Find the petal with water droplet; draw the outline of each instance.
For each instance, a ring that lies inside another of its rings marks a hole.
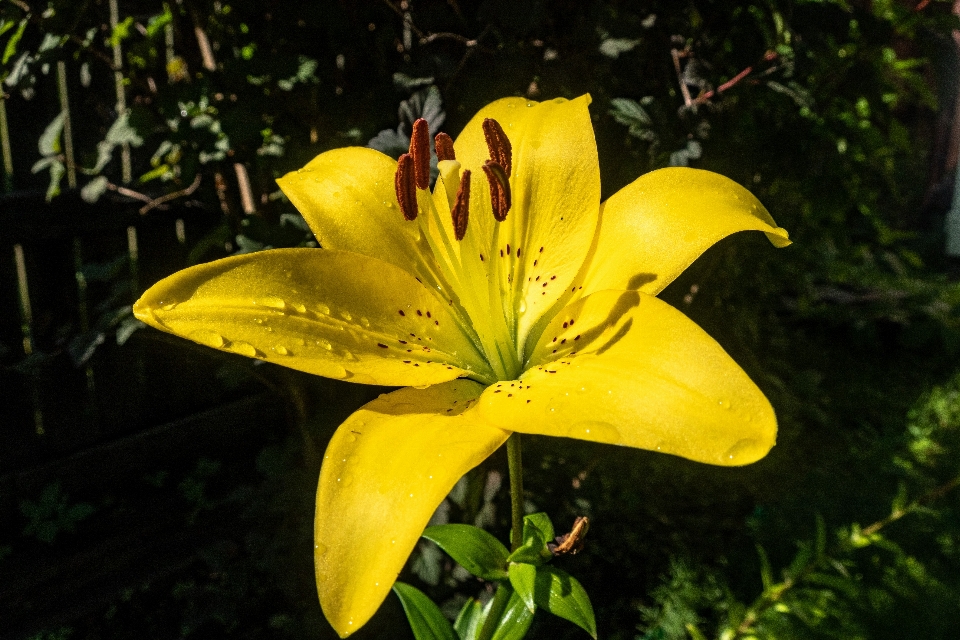
[[[660,451],[716,465],[744,465],[763,457],[775,443],[776,419],[770,403],[746,374],[710,336],[673,307],[649,295],[634,291],[601,291],[564,308],[545,330],[516,388],[490,387],[481,398],[477,409],[490,424],[519,432],[568,437]]]
[[[422,390],[408,388],[386,394],[364,406],[339,427],[329,444],[321,472],[317,500],[315,528],[315,562],[320,600],[328,620],[343,635],[364,624],[381,604],[434,511],[464,473],[484,460],[508,438],[510,433],[485,425],[474,411],[462,409],[484,389],[480,384],[458,379]]]
[[[183,270],[152,286],[135,305],[134,314],[149,325],[211,346],[258,358],[274,359],[278,364],[314,374],[357,382],[387,385],[428,385],[449,380],[473,371],[489,371],[485,361],[451,316],[448,305],[437,302],[432,292],[407,272],[379,260],[354,253],[323,249],[278,249],[236,256]],[[397,313],[409,304],[431,312],[431,317]],[[174,309],[165,309],[161,302],[174,298],[181,301]],[[413,346],[412,334],[431,346]],[[303,312],[285,301],[299,299]]]

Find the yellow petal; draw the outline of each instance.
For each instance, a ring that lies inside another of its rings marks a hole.
[[[778,227],[761,203],[746,189],[724,176],[703,170],[677,167],[658,170],[644,175],[609,198],[602,207],[595,248],[583,278],[581,296],[605,289],[636,289],[655,295],[672,281],[710,246],[732,233],[748,230],[763,231],[777,248],[790,244],[787,232]]]
[[[576,438],[666,452],[701,462],[722,465],[743,465],[763,457],[775,443],[776,419],[769,402],[744,372],[709,335],[678,311],[658,299],[636,291],[600,291],[563,309],[544,331],[526,371],[518,381],[496,383],[483,394],[476,410],[491,424],[512,431]]]
[[[345,250],[377,258],[406,270],[424,280],[435,284],[432,254],[421,236],[418,222],[405,220],[397,202],[394,183],[397,162],[385,155],[370,148],[348,147],[329,151],[319,155],[304,167],[277,180],[278,185],[301,213],[324,248]]]
[[[183,270],[152,286],[134,306],[136,317],[155,327],[218,349],[261,359],[317,375],[370,384],[393,385],[420,385],[433,384],[473,373],[484,379],[490,375],[486,365],[445,305],[411,275],[387,263],[354,253],[321,249],[280,249],[236,256]]]
[[[482,134],[481,123],[487,116],[498,120],[513,144],[512,207],[490,252],[495,260],[501,260],[501,273],[512,273],[511,282],[505,283],[508,320],[514,328],[518,344],[523,345],[531,327],[568,289],[586,257],[595,233],[599,213],[600,177],[596,144],[588,108],[590,97],[586,95],[571,101],[561,99],[540,103],[515,98],[498,101],[481,110],[467,126],[455,144],[457,156],[479,181],[471,191],[471,225],[475,211],[490,212],[488,187],[480,166],[489,156]]]
[[[475,382],[458,380],[421,390],[407,388],[392,392],[364,406],[341,425],[328,446],[320,476],[315,525],[315,552],[318,592],[325,615],[340,635],[345,637],[365,623],[382,603],[435,509],[463,474],[481,462],[507,440],[509,433],[483,424],[474,411],[464,412],[484,388]]]

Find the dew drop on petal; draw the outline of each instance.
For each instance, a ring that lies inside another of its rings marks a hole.
[[[190,334],[190,338],[195,341],[204,345],[215,348],[223,348],[225,343],[224,338],[219,334],[210,330],[199,330]]]
[[[328,551],[328,547],[320,542],[315,545],[315,555],[324,555]]]
[[[274,296],[267,296],[257,301],[257,304],[263,306],[280,310],[286,309],[286,305],[285,301],[278,297]]]
[[[231,349],[237,353],[249,357],[254,357],[258,354],[256,348],[252,345],[246,342],[240,341],[232,342]]]
[[[275,352],[279,355],[290,355],[290,351],[285,347],[281,345],[279,345],[274,348]]]
[[[758,441],[751,439],[741,439],[725,452],[721,458],[722,461],[727,464],[744,464],[758,458],[760,453],[758,450]]]
[[[320,303],[318,304],[317,305],[317,311],[322,314],[327,315],[331,314],[330,313],[330,309],[327,305]]]

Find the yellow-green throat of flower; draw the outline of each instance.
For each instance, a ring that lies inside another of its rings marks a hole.
[[[471,173],[456,160],[452,138],[439,132],[434,139],[439,174],[433,196],[429,190],[430,164],[430,137],[427,122],[422,118],[413,123],[409,152],[400,156],[395,176],[395,191],[400,210],[405,220],[419,223],[421,238],[428,243],[439,272],[435,274],[440,289],[457,293],[449,299],[463,330],[469,335],[490,366],[492,378],[483,371],[470,376],[486,383],[516,379],[523,370],[524,348],[518,341],[517,318],[526,311],[514,284],[522,269],[521,257],[526,248],[501,240],[500,224],[506,221],[512,205],[511,175],[513,164],[513,150],[508,135],[497,120],[487,117],[481,125],[490,156],[481,166],[487,181],[489,198],[471,198]],[[483,243],[481,234],[469,225],[471,215],[492,217],[494,222],[492,242]],[[530,283],[539,282],[544,296],[554,277],[544,272],[527,275]],[[543,253],[546,247],[536,247],[536,252]],[[539,259],[533,259],[533,268],[538,267]]]

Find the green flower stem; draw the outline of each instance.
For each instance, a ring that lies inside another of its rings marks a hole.
[[[497,589],[488,613],[477,637],[477,640],[490,640],[496,630],[511,595],[511,589],[501,584]]]
[[[524,512],[523,485],[522,457],[521,452],[521,437],[519,433],[513,433],[507,441],[508,464],[510,484],[512,523],[510,540],[512,551],[522,546],[522,531]]]

